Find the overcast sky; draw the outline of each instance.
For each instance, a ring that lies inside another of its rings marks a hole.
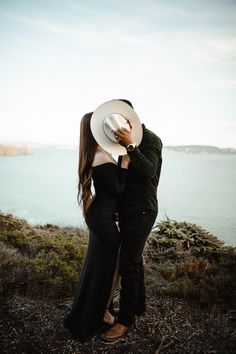
[[[0,142],[25,141],[58,144],[78,144],[80,118],[85,113],[92,110],[105,101],[116,98],[127,98],[131,101],[142,122],[161,137],[164,145],[191,144],[203,144],[236,147],[236,1],[182,0],[98,0],[4,0],[0,1]]]

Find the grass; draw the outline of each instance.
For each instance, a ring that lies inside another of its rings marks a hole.
[[[198,225],[184,222],[178,222],[168,219],[158,223],[154,228],[153,232],[149,237],[146,247],[145,254],[147,265],[155,272],[157,285],[156,290],[157,294],[165,294],[194,299],[204,305],[210,305],[217,301],[233,301],[236,297],[236,248],[231,246],[225,246],[223,241],[221,241]]]
[[[147,314],[137,319],[137,327],[118,343],[106,345],[97,336],[83,345],[76,341],[72,341],[68,332],[62,327],[63,319],[72,305],[74,293],[85,255],[88,239],[87,230],[48,224],[32,227],[24,220],[16,218],[9,214],[0,213],[0,289],[1,311],[0,324],[2,335],[1,353],[19,354],[58,353],[64,354],[81,353],[87,354],[94,353],[102,354],[143,353],[151,354],[162,352],[168,354],[235,353],[236,249],[225,245],[213,235],[196,225],[184,222],[178,222],[168,219],[156,224],[145,247],[144,257],[146,272]]]
[[[71,228],[60,228],[55,225],[48,224],[44,226],[32,227],[24,220],[16,218],[9,214],[0,213],[0,258],[1,268],[0,295],[6,295],[14,292],[32,297],[63,298],[73,296],[85,255],[88,239],[86,230]],[[236,247],[225,246],[223,242],[202,228],[194,224],[167,219],[157,224],[148,239],[145,250],[145,261],[155,279],[154,283],[157,293],[193,298],[204,304],[210,304],[215,301],[229,301],[236,297]]]
[[[43,228],[32,228],[26,221],[12,217],[12,215],[0,213],[0,258],[1,268],[0,273],[1,277],[0,288],[0,295],[6,295],[15,292],[29,296],[34,297],[45,295],[48,298],[55,298],[68,297],[73,295],[85,254],[87,243],[86,232],[78,230],[78,235],[65,234],[57,227],[52,226]],[[54,231],[49,231],[50,227]]]

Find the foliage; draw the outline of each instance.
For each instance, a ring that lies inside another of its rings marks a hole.
[[[236,251],[235,247],[224,246],[224,242],[197,225],[185,222],[178,222],[168,219],[158,223],[149,237],[144,253],[147,272],[147,285],[154,290],[156,294],[193,298],[205,305],[214,303],[216,301],[232,301],[236,294]],[[9,214],[0,213],[0,242],[1,246],[0,255],[0,294],[5,295],[15,293],[32,297],[49,298],[64,298],[73,296],[83,263],[88,241],[87,231],[70,227],[64,228],[49,224],[42,226],[32,227],[24,220],[16,218]]]
[[[1,268],[0,273],[1,277],[0,288],[0,294],[12,293],[14,291],[31,296],[38,297],[65,297],[72,296],[80,273],[87,245],[87,237],[78,235],[60,234],[60,228],[55,228],[53,233],[41,228],[40,229],[31,227],[26,221],[15,218],[12,215],[0,213],[0,242],[1,244],[0,257]]]
[[[235,296],[235,247],[226,247],[217,239],[196,225],[168,220],[157,224],[148,239],[145,250],[147,302],[147,313],[137,318],[135,329],[119,342],[109,346],[101,341],[98,335],[84,344],[72,340],[68,331],[61,326],[73,302],[74,288],[77,283],[87,245],[87,231],[70,227],[64,228],[48,224],[43,226],[31,227],[25,221],[0,213],[0,279],[1,306],[2,314],[0,321],[3,342],[1,348],[3,353],[86,353],[158,353],[162,352],[171,353],[235,353],[235,305],[230,302]],[[202,308],[202,304],[211,306]]]
[[[156,281],[153,286],[158,294],[166,294],[184,297],[193,298],[206,305],[211,304],[216,301],[233,301],[236,297],[236,248],[231,246],[224,246],[224,242],[197,225],[185,222],[178,222],[167,218],[167,220],[159,222],[153,229],[153,233],[149,236],[145,251],[146,261],[150,268],[155,271],[156,277]]]

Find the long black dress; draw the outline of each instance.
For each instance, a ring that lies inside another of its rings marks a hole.
[[[89,210],[86,220],[89,230],[89,239],[87,251],[80,277],[72,309],[70,313],[64,321],[64,326],[69,329],[73,338],[78,340],[83,343],[91,336],[95,334],[103,324],[104,311],[108,301],[112,284],[120,242],[120,235],[115,221],[119,200],[119,195],[124,189],[126,180],[127,170],[119,167],[114,163],[109,162],[93,167],[92,168],[92,178],[94,183],[95,193],[95,197]]]

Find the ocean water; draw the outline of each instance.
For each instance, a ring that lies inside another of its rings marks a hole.
[[[158,191],[159,210],[157,221],[167,217],[180,221],[189,221],[200,225],[220,238],[228,245],[236,245],[236,155],[212,154],[206,154],[164,153],[162,171]],[[10,156],[0,157],[0,210],[25,218],[31,225],[50,223],[61,225],[85,226],[80,209],[77,202],[77,187],[78,179],[77,175],[78,155],[77,150],[71,150],[51,148],[34,148],[32,155]]]

